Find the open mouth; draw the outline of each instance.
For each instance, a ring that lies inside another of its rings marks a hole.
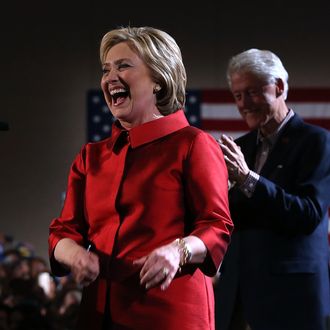
[[[115,105],[118,105],[122,103],[129,95],[129,91],[127,89],[123,88],[117,88],[111,91],[110,90],[110,95],[113,101],[114,106]]]

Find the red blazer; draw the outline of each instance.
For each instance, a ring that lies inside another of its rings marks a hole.
[[[227,189],[227,170],[221,151],[213,137],[202,131],[189,125],[182,110],[134,128],[127,132],[114,123],[111,137],[100,142],[86,144],[73,163],[69,176],[66,200],[60,216],[52,221],[50,226],[49,247],[50,259],[53,272],[59,276],[67,273],[54,259],[53,252],[58,240],[68,237],[85,246],[91,241],[100,259],[100,276],[91,286],[84,288],[79,329],[100,329],[105,306],[106,295],[108,294],[111,320],[120,329],[214,329],[214,303],[212,283],[209,277],[215,274],[225,254],[233,227],[228,206]],[[131,262],[149,253],[156,248],[186,235],[195,235],[205,243],[208,253],[203,264],[186,266],[165,291],[155,288],[146,290],[139,285],[139,270]]]

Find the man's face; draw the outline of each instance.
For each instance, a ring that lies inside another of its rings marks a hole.
[[[251,73],[234,73],[231,77],[231,88],[236,104],[241,115],[251,130],[256,129],[263,129],[276,116],[277,108],[277,100],[278,86],[275,84],[270,84],[266,83]]]

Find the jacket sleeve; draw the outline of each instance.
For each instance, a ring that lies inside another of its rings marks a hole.
[[[230,241],[230,236],[233,229],[233,224],[230,215],[228,200],[228,175],[222,152],[213,137],[206,133],[200,132],[195,138],[190,148],[188,158],[185,165],[185,192],[187,207],[190,213],[189,217],[192,221],[191,226],[191,231],[187,234],[196,236],[202,240],[207,248],[207,256],[204,262],[200,267],[203,272],[209,276],[214,276],[222,261]]]
[[[230,197],[231,209],[233,218],[239,227],[249,226],[253,225],[266,227],[274,230],[291,234],[308,234],[314,231],[327,214],[330,200],[330,134],[324,130],[318,129],[305,131],[303,136],[297,137],[297,143],[294,148],[284,159],[279,160],[284,164],[283,168],[274,170],[273,172],[266,175],[261,174],[260,179],[256,186],[255,192],[251,198],[246,197],[236,189]]]
[[[66,195],[63,208],[59,217],[52,220],[49,229],[49,236],[48,240],[49,246],[49,255],[51,268],[54,274],[60,276],[66,275],[69,272],[57,262],[54,257],[54,250],[58,241],[64,238],[69,238],[77,242],[78,244],[83,245],[85,238],[85,234],[87,231],[87,227],[84,215],[84,199],[85,177],[85,166],[84,162],[85,148],[83,148],[74,161],[71,167],[68,179]]]

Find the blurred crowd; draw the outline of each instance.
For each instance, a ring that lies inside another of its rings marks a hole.
[[[70,276],[57,278],[52,275],[49,268],[48,262],[36,254],[32,245],[28,243],[18,241],[12,237],[0,232],[0,330],[16,329],[19,330],[69,330],[74,329],[81,297],[81,288],[76,285]]]

